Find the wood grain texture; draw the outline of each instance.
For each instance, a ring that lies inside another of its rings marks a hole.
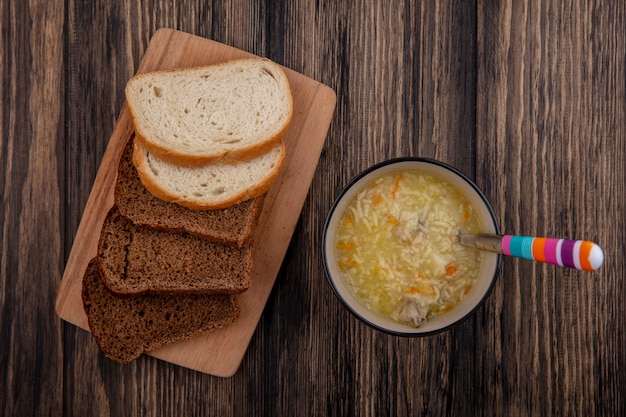
[[[64,81],[63,42],[64,9],[62,3],[53,1],[16,6],[2,1],[0,20],[2,31],[0,67],[3,75],[0,114],[2,120],[0,154],[2,169],[0,181],[3,191],[3,203],[0,209],[2,225],[0,296],[1,315],[0,336],[1,341],[0,356],[0,414],[46,415],[61,414],[63,401],[56,390],[62,383],[63,369],[62,325],[52,318],[51,304],[63,266],[58,256],[62,246],[62,213],[60,208],[63,197],[58,178],[63,175],[65,159],[62,143],[57,140],[63,132],[64,114],[63,85]]]
[[[626,334],[619,329],[626,315],[623,250],[625,236],[626,128],[625,2],[603,0],[449,1],[376,1],[363,4],[329,1],[286,1],[114,0],[109,2],[0,0],[2,84],[0,154],[3,192],[0,297],[0,414],[5,415],[304,415],[613,416],[626,409]],[[229,379],[211,377],[146,356],[125,367],[103,358],[87,332],[62,324],[53,311],[57,287],[98,167],[123,102],[123,84],[135,72],[152,35],[161,27],[176,28],[267,57],[325,84],[337,92],[337,109],[309,194],[276,283],[238,373]],[[494,291],[473,317],[448,332],[423,339],[401,339],[373,332],[346,312],[333,295],[324,277],[319,249],[322,225],[331,202],[350,177],[374,162],[401,155],[427,155],[453,164],[475,179],[491,199],[504,232],[593,239],[605,248],[605,265],[593,275],[505,258]]]
[[[486,317],[499,317],[488,330],[499,337],[483,341],[486,354],[482,359],[482,368],[491,363],[497,364],[496,384],[483,386],[492,390],[491,405],[506,404],[509,412],[531,415],[609,415],[625,406],[626,400],[618,390],[625,382],[623,374],[614,371],[624,366],[624,354],[619,327],[620,317],[624,317],[621,255],[625,233],[624,220],[625,139],[624,88],[624,5],[615,3],[599,5],[589,1],[566,5],[555,2],[526,2],[478,2],[478,88],[477,105],[477,152],[485,157],[478,162],[478,178],[494,201],[505,232],[530,235],[584,238],[596,241],[605,249],[605,264],[599,272],[592,274],[506,259],[494,294],[484,311]]]

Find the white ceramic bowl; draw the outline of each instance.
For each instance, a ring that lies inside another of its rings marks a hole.
[[[335,240],[337,225],[350,200],[361,190],[376,178],[389,173],[402,170],[414,170],[439,177],[454,185],[465,195],[476,211],[482,225],[482,233],[499,234],[499,229],[497,221],[490,203],[473,181],[456,169],[441,162],[424,158],[409,157],[389,160],[369,168],[358,175],[345,187],[336,200],[327,216],[322,239],[322,250],[324,263],[328,280],[339,300],[358,318],[374,328],[387,333],[404,336],[418,336],[436,333],[449,328],[471,315],[482,303],[491,290],[495,282],[500,261],[500,254],[484,252],[483,260],[476,281],[461,303],[448,312],[429,320],[418,328],[397,322],[371,311],[359,303],[345,285],[341,277],[335,251]]]

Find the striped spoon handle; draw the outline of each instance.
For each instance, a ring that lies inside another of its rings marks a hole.
[[[593,271],[597,269],[602,265],[604,257],[601,248],[596,244],[592,242],[583,240],[574,240],[520,236],[504,235],[502,239],[502,250],[503,254],[509,255],[525,259],[587,271]]]
[[[506,235],[502,236],[490,235],[465,235],[460,237],[460,242],[478,248],[524,259],[588,271],[595,271],[601,266],[604,260],[603,250],[595,243],[584,240],[573,240],[550,238]]]

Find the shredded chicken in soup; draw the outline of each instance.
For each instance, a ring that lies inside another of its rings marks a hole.
[[[336,238],[337,257],[343,280],[352,293],[365,307],[399,322],[418,327],[433,317],[449,311],[462,300],[474,283],[481,263],[482,255],[478,250],[461,245],[452,239],[460,233],[479,233],[480,223],[470,203],[458,189],[443,179],[413,171],[402,171],[388,174],[380,177],[360,191],[350,203],[340,220]]]

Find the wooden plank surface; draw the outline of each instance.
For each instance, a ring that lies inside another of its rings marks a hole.
[[[328,1],[218,1],[114,0],[106,2],[0,0],[2,87],[0,156],[3,188],[0,299],[0,415],[295,415],[616,416],[626,409],[626,334],[619,329],[626,315],[623,246],[626,235],[625,181],[626,177],[625,2],[605,0],[379,1],[361,3]],[[91,188],[124,101],[123,84],[138,68],[151,37],[161,27],[176,28],[271,59],[334,89],[338,103],[312,184],[277,279],[237,374],[220,379],[147,356],[122,367],[104,358],[88,333],[60,320],[54,313],[54,300]],[[319,248],[322,224],[334,197],[349,178],[372,163],[403,154],[435,157],[456,166],[475,179],[490,198],[505,232],[591,238],[605,248],[606,264],[594,275],[505,258],[494,291],[474,317],[446,333],[428,338],[404,339],[378,334],[351,317],[334,297],[324,277]]]
[[[267,194],[253,245],[253,260],[252,283],[249,290],[237,296],[242,315],[230,326],[150,352],[151,356],[199,371],[225,377],[232,376],[238,369],[276,278],[302,209],[335,108],[335,93],[329,88],[309,78],[285,68],[292,94],[294,113],[291,123],[283,138],[286,149],[286,157],[281,172]],[[82,280],[88,261],[97,255],[98,238],[103,221],[113,204],[115,184],[120,156],[133,131],[129,110],[124,105],[99,169],[65,269],[56,304],[57,314],[63,319],[84,329],[89,330],[81,298]],[[158,70],[216,64],[235,59],[248,58],[253,55],[234,48],[180,31],[161,29],[153,35],[137,73],[143,73]]]
[[[484,329],[498,338],[480,339],[480,345],[485,354],[478,358],[482,377],[479,387],[490,391],[489,406],[505,403],[509,409],[527,415],[611,415],[617,410],[625,410],[624,375],[614,370],[623,367],[626,357],[620,323],[626,315],[624,304],[620,300],[625,294],[623,252],[625,227],[626,134],[624,66],[626,8],[623,2],[606,2],[601,5],[590,2],[484,2],[478,8],[478,55],[477,138],[477,176],[492,198],[506,233],[511,233],[589,239],[598,242],[605,250],[605,265],[596,273],[590,274],[509,259],[503,261],[500,281],[484,312],[484,319],[492,318]],[[486,372],[492,364],[499,364],[496,375]],[[489,386],[483,378],[491,376]]]
[[[0,65],[2,76],[0,87],[0,186],[2,190],[0,217],[2,236],[0,247],[0,397],[0,415],[62,415],[64,400],[57,392],[64,379],[63,354],[63,325],[49,318],[54,312],[54,288],[58,285],[62,269],[59,263],[59,255],[63,249],[63,220],[64,190],[60,181],[63,177],[65,165],[63,135],[65,119],[65,100],[63,86],[65,79],[63,54],[64,42],[64,8],[61,2],[43,2],[12,7],[0,1],[0,26],[2,30],[0,41]]]

